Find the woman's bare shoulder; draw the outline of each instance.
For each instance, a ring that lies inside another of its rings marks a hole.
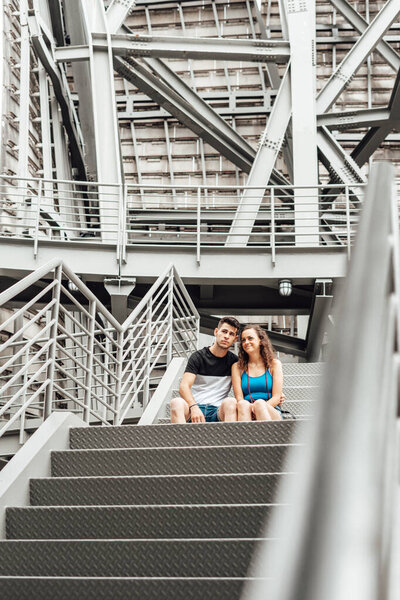
[[[272,369],[282,369],[282,363],[279,359],[275,358],[272,361],[272,366],[271,364]]]

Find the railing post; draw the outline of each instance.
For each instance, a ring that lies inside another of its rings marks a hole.
[[[152,311],[153,299],[152,296],[149,300],[149,305],[147,317],[146,336],[146,367],[144,371],[145,382],[143,388],[143,409],[147,406],[149,400],[150,378],[150,372],[151,350],[151,341],[152,319]]]
[[[201,189],[202,188],[198,187],[197,196],[197,224],[196,247],[196,256],[197,264],[200,265],[201,259],[201,223]]]
[[[37,205],[36,210],[35,228],[34,243],[34,258],[36,258],[38,253],[38,234],[39,230],[40,212],[41,201],[42,195],[43,181],[44,180],[40,179],[38,185]]]
[[[350,221],[350,213],[349,192],[349,187],[347,184],[345,187],[346,213],[346,222],[347,244],[347,254],[348,260],[350,260],[351,254],[351,242]]]
[[[276,261],[275,250],[275,204],[274,189],[275,188],[271,187],[270,195],[271,209],[271,261],[273,266],[275,266]]]
[[[123,352],[125,331],[119,331],[117,337],[117,345],[118,343],[117,351],[116,374],[117,380],[116,378],[115,401],[115,413],[113,421],[113,424],[116,425],[120,424],[120,417],[121,395],[121,389],[123,365]]]
[[[172,358],[173,324],[173,311],[174,289],[174,268],[172,267],[170,271],[169,277],[168,296],[168,328],[169,330],[168,335],[167,358],[167,366],[169,366],[171,362]]]
[[[54,276],[58,283],[53,287],[52,294],[52,298],[55,302],[51,309],[51,319],[53,322],[50,328],[49,337],[52,342],[49,349],[49,354],[50,364],[48,370],[47,376],[49,380],[49,384],[46,388],[44,403],[43,419],[45,420],[52,413],[53,387],[55,372],[56,352],[59,311],[60,298],[62,274],[62,265],[58,265],[55,269]]]
[[[90,420],[91,408],[91,389],[92,381],[93,359],[94,345],[96,305],[95,301],[90,301],[89,311],[90,313],[90,321],[88,329],[89,333],[88,340],[87,353],[85,381],[84,404],[83,420],[88,424]]]
[[[121,242],[123,233],[122,232],[123,208],[123,202],[124,192],[123,183],[121,183],[118,188],[119,192],[118,193],[118,211],[117,228],[116,245],[116,249],[117,261],[118,265],[121,265],[122,255],[122,244]]]
[[[126,263],[126,256],[127,234],[127,226],[128,208],[127,204],[128,204],[127,200],[128,196],[128,188],[126,182],[123,185],[123,199],[122,222],[122,245],[121,249],[122,253],[121,258],[122,263]]]

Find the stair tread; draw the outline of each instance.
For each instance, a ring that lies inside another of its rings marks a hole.
[[[199,474],[215,474],[248,472],[251,464],[251,472],[279,471],[283,466],[289,448],[297,447],[302,448],[301,444],[261,444],[257,445],[201,446],[151,448],[95,449],[72,450],[51,452],[52,476],[57,477],[81,476],[158,475]]]
[[[288,506],[269,503],[253,504],[230,504],[189,504],[169,505],[151,504],[143,506],[126,506],[122,505],[104,506],[53,506],[7,507],[6,512],[7,539],[66,539],[97,539],[112,538],[125,539],[134,538],[138,539],[165,538],[236,538],[259,537],[262,523],[269,518],[274,510],[287,510]]]
[[[236,577],[246,576],[251,557],[256,548],[260,547],[261,539],[232,539],[194,539],[113,540],[37,540],[0,541],[0,575],[62,576],[97,577]],[[277,540],[268,540],[269,544]]]
[[[246,600],[246,595],[242,595],[243,585],[249,578],[124,578],[110,578],[39,577],[18,577],[0,577],[1,591],[8,600],[31,600],[36,597],[42,600],[82,600],[122,600],[138,597],[142,600],[187,600],[215,600],[216,596],[220,600]]]
[[[283,439],[288,442],[295,434],[300,437],[302,433],[301,423],[292,420],[278,422],[226,423],[177,424],[172,426],[165,424],[146,425],[142,426],[132,425],[127,425],[108,427],[95,426],[88,428],[71,428],[70,433],[70,448],[73,449],[138,447],[153,445],[168,447],[187,445],[194,446],[202,446],[236,444],[252,444],[265,443],[266,439],[270,443],[279,443]]]

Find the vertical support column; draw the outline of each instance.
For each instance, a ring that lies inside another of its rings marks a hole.
[[[119,191],[118,187],[122,182],[122,167],[114,84],[113,60],[110,34],[102,0],[87,0],[82,6],[89,41],[90,57],[90,79],[93,114],[97,169],[97,176],[100,184],[117,184],[115,188],[99,186],[99,207],[101,227],[107,229],[102,234],[103,241],[115,242],[117,235]],[[106,33],[108,45],[107,50],[93,49],[92,38],[92,33]]]
[[[319,240],[318,231],[318,188],[303,188],[300,186],[318,186],[317,134],[316,109],[316,63],[315,18],[315,0],[285,0],[285,6],[291,51],[291,90],[292,112],[293,160],[293,174],[295,189],[294,195],[295,201],[295,246],[310,246],[318,245]]]

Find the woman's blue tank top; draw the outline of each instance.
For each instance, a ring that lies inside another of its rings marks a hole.
[[[249,385],[250,387],[250,392],[253,400],[262,399],[266,400],[271,399],[272,395],[273,377],[268,369],[265,376],[265,373],[257,377],[249,377],[247,373],[243,372],[241,379],[241,385],[244,399],[250,402],[252,401],[249,394]],[[269,393],[267,393],[267,382],[268,382],[268,389]],[[266,383],[266,376],[268,378]]]

